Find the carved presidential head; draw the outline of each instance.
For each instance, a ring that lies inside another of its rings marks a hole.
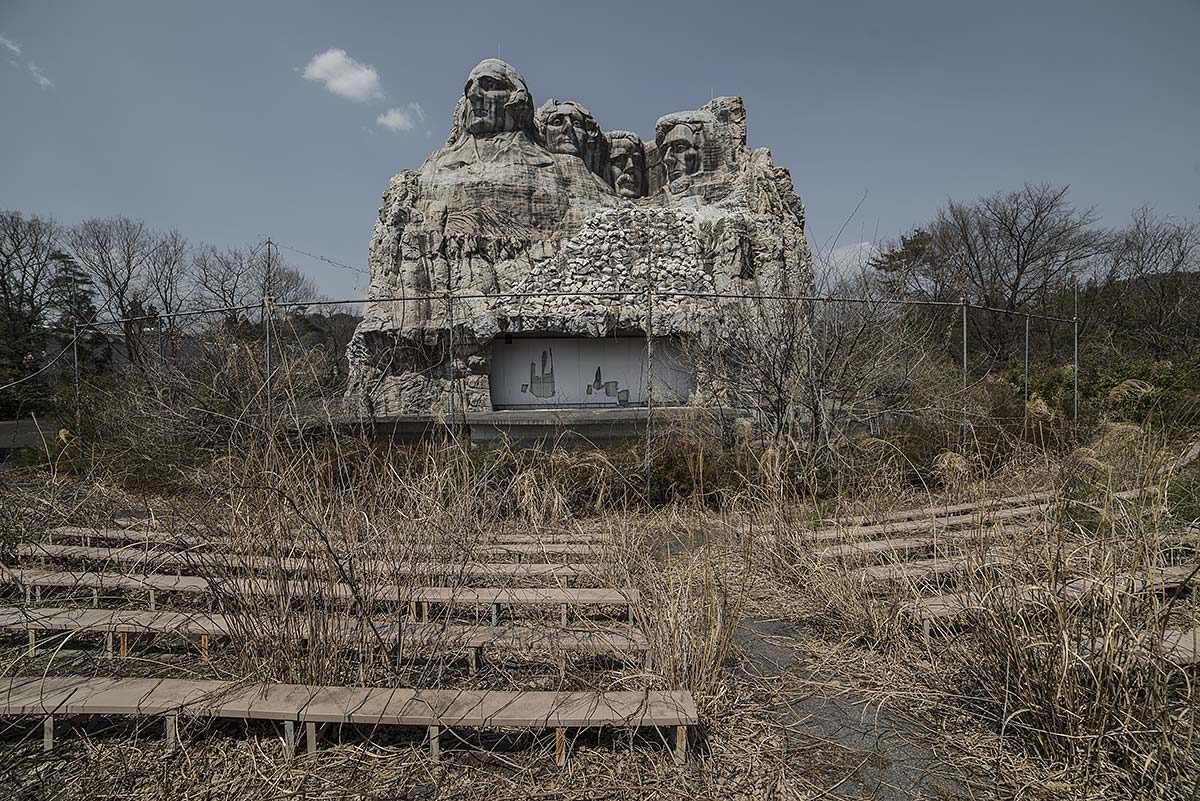
[[[463,128],[467,134],[480,135],[529,129],[533,121],[533,105],[531,96],[523,78],[517,70],[507,63],[498,59],[486,59],[471,70],[464,88]]]
[[[607,143],[593,115],[583,106],[576,102],[551,99],[538,108],[535,114],[535,124],[547,148],[550,152],[578,156],[595,174],[602,175]]]
[[[716,120],[710,113],[698,111],[673,114],[660,118],[656,126],[656,145],[661,157],[667,183],[699,172],[705,167],[705,153],[711,131]]]
[[[612,131],[606,135],[609,149],[607,179],[618,195],[628,198],[643,197],[647,191],[647,176],[645,152],[642,140],[637,134],[625,131]]]

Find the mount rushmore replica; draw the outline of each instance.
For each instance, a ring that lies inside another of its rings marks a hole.
[[[385,192],[371,242],[369,300],[350,347],[350,399],[359,414],[370,417],[477,412],[495,409],[720,404],[727,377],[691,358],[730,318],[730,305],[762,302],[729,296],[807,294],[812,290],[811,258],[804,234],[804,211],[787,170],[774,165],[768,150],[746,147],[746,110],[740,97],[718,97],[697,110],[672,113],[657,119],[652,140],[626,131],[604,132],[587,108],[575,101],[548,100],[537,107],[524,78],[503,60],[487,59],[470,71],[447,140],[419,169],[396,173]]]

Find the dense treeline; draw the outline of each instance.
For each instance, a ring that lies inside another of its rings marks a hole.
[[[125,217],[86,220],[74,226],[62,226],[55,221],[14,211],[0,211],[0,388],[0,419],[51,409],[52,395],[66,371],[73,371],[77,355],[81,373],[96,375],[121,365],[138,365],[188,349],[195,338],[215,334],[254,339],[264,334],[261,308],[239,309],[260,304],[265,296],[280,304],[319,298],[313,282],[263,245],[221,248],[190,242],[177,231],[155,231],[143,222]],[[330,362],[335,374],[345,368],[341,358],[356,321],[351,314],[289,307],[276,321],[282,331],[340,356]],[[80,332],[72,347],[72,333]]]
[[[1009,368],[1009,379],[1019,382],[1027,313],[1079,320],[1082,391],[1086,401],[1138,419],[1150,414],[1177,414],[1194,405],[1200,391],[1200,225],[1195,220],[1164,217],[1145,207],[1135,210],[1126,226],[1111,230],[1100,225],[1094,211],[1074,208],[1067,188],[1041,184],[965,202],[949,201],[929,222],[900,237],[869,262],[873,278],[896,295],[913,299],[978,304],[989,310],[970,310],[968,342],[972,363],[984,369]],[[1044,401],[1061,407],[1070,401],[1069,374],[1061,368],[1072,363],[1073,325],[1035,319],[1030,327],[1036,392]],[[946,346],[957,343],[961,328],[945,325]]]

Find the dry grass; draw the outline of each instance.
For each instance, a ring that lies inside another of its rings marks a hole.
[[[1163,446],[1128,428],[1109,432],[1067,458],[1027,447],[995,467],[954,453],[930,465],[937,489],[914,482],[896,446],[881,439],[848,445],[836,492],[816,496],[787,449],[749,449],[729,461],[742,473],[716,509],[707,493],[667,506],[648,507],[622,456],[596,451],[476,451],[451,443],[387,452],[338,436],[318,444],[271,434],[239,438],[237,448],[177,468],[168,491],[127,493],[123,469],[109,474],[98,457],[84,476],[30,471],[0,489],[0,548],[33,538],[56,523],[98,524],[123,511],[148,512],[167,534],[221,538],[227,551],[267,558],[267,567],[216,567],[195,550],[195,567],[216,579],[212,601],[236,620],[238,647],[217,649],[207,664],[190,651],[141,650],[131,660],[109,663],[77,638],[58,642],[31,659],[13,638],[0,651],[3,675],[38,670],[405,686],[629,689],[645,687],[691,689],[702,708],[703,730],[691,765],[674,770],[650,734],[631,744],[629,733],[581,733],[566,770],[555,769],[546,737],[512,732],[463,736],[482,749],[459,747],[442,766],[430,764],[418,736],[395,732],[368,739],[350,732],[315,758],[284,756],[279,738],[266,726],[199,725],[186,733],[181,757],[163,761],[158,731],[100,721],[65,738],[52,756],[41,756],[27,729],[11,728],[0,737],[0,776],[15,797],[210,798],[727,798],[938,797],[1111,798],[1191,798],[1200,780],[1192,672],[1174,667],[1141,644],[1165,628],[1199,623],[1194,598],[1115,592],[1068,598],[1057,590],[1074,578],[1109,581],[1197,555],[1177,544],[1173,488],[1192,478],[1167,473]],[[606,534],[609,585],[631,584],[644,594],[637,618],[652,643],[653,667],[578,657],[560,675],[554,656],[530,654],[495,661],[475,676],[435,651],[402,645],[382,660],[368,624],[347,635],[345,622],[368,622],[396,611],[373,600],[378,590],[429,583],[412,569],[431,560],[465,564],[491,532],[519,530]],[[903,586],[881,590],[855,579],[847,567],[819,559],[803,534],[817,520],[1049,487],[1063,487],[1065,500],[1041,529],[1006,544],[1013,564],[943,588],[985,597],[969,619],[926,646],[906,604],[935,587]],[[255,575],[286,586],[285,558],[307,558],[306,595],[243,593],[229,580]],[[1112,494],[1138,480],[1167,488],[1152,505],[1117,502]],[[873,745],[836,732],[838,720],[884,737]],[[917,781],[898,767],[903,753],[932,779]],[[366,558],[393,564],[394,576],[362,571]],[[165,603],[202,608],[208,601],[178,597]],[[354,587],[351,599],[332,594],[335,583]],[[746,638],[755,625],[770,629],[759,641]]]

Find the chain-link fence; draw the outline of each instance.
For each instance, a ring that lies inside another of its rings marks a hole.
[[[775,403],[778,416],[796,403],[801,383],[815,396],[808,422],[829,437],[831,407],[857,404],[860,410],[884,401],[877,389],[870,398],[854,397],[855,386],[831,387],[831,374],[841,368],[844,374],[873,360],[913,358],[898,351],[906,337],[910,352],[941,350],[935,361],[942,379],[957,370],[960,436],[965,442],[972,424],[968,400],[972,387],[1003,364],[1020,367],[1017,379],[1025,411],[1031,401],[1031,367],[1037,359],[1032,334],[1040,326],[1059,330],[1059,336],[1041,336],[1043,347],[1059,360],[1065,333],[1069,332],[1071,397],[1069,413],[1073,421],[1079,418],[1079,319],[1003,309],[967,302],[815,295],[777,295],[660,291],[653,289],[633,291],[504,293],[428,293],[417,296],[275,302],[269,297],[256,304],[76,323],[65,352],[71,357],[70,380],[75,432],[82,436],[87,430],[81,403],[81,386],[101,375],[170,364],[185,372],[216,348],[237,348],[247,357],[256,349],[255,367],[238,378],[249,383],[239,394],[258,403],[267,417],[273,416],[281,375],[295,366],[296,348],[321,350],[324,362],[315,385],[330,397],[343,395],[349,366],[344,355],[358,310],[368,305],[393,319],[406,320],[415,304],[443,306],[445,344],[434,352],[431,365],[449,375],[449,409],[437,417],[457,428],[468,426],[470,409],[464,399],[464,374],[456,356],[472,337],[470,320],[478,304],[503,302],[519,310],[522,302],[552,303],[586,298],[602,310],[607,305],[640,308],[639,328],[645,339],[644,369],[651,379],[655,368],[656,310],[669,301],[684,301],[698,307],[711,303],[704,346],[698,346],[695,358],[730,358],[720,348],[737,350],[738,368],[743,376],[787,354],[789,366],[771,365],[773,382],[749,380],[732,396],[746,412],[762,415],[764,408]],[[108,355],[100,370],[81,357],[81,345],[92,350],[100,340]],[[653,380],[647,381],[646,418],[665,404],[653,396]],[[1000,341],[981,344],[998,319],[1008,329]]]

